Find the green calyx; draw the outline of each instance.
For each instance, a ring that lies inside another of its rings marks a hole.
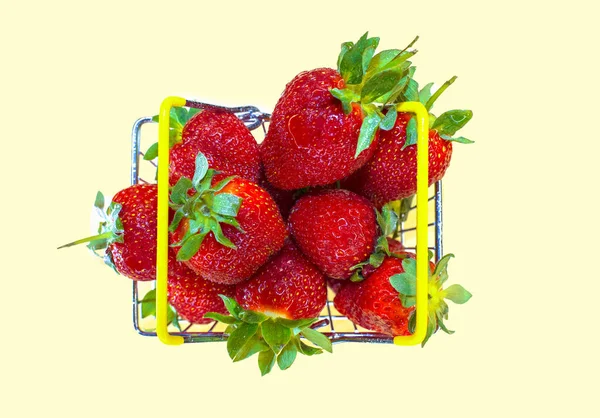
[[[170,112],[170,118],[169,122],[170,126],[169,135],[169,148],[172,148],[176,144],[182,141],[182,132],[185,125],[192,117],[201,111],[201,109],[180,107],[173,107]],[[158,143],[153,143],[143,155],[144,160],[153,160],[158,157]],[[159,121],[159,115],[155,115],[152,119],[155,123]]]
[[[141,307],[141,317],[144,318],[151,316],[156,317],[156,289],[152,289],[145,294],[143,299],[137,301]],[[181,332],[181,327],[179,323],[179,318],[177,313],[175,309],[168,303],[167,318],[167,324],[171,324]]]
[[[117,242],[122,243],[124,230],[123,225],[118,215],[122,208],[121,204],[112,201],[105,210],[105,199],[102,193],[98,190],[94,204],[95,211],[101,220],[98,227],[98,234],[96,235],[80,239],[58,247],[58,249],[69,247],[85,243],[89,243],[87,246],[95,255],[97,250],[105,249],[111,244]],[[106,251],[103,257],[105,263],[118,273],[116,269],[109,253]]]
[[[404,98],[408,101],[418,101],[422,103],[429,112],[430,129],[437,131],[442,139],[466,144],[475,142],[463,137],[454,137],[457,131],[466,125],[473,115],[472,110],[451,110],[443,113],[438,117],[430,112],[435,102],[440,96],[458,77],[454,76],[432,93],[433,83],[429,83],[420,90],[417,82],[411,78],[412,88],[407,90]],[[417,125],[414,116],[408,123],[406,129],[406,141],[402,149],[417,143]]]
[[[236,218],[242,202],[241,198],[233,194],[220,192],[235,176],[228,177],[220,181],[213,186],[212,182],[214,177],[218,172],[209,168],[208,161],[202,153],[197,154],[195,172],[192,180],[182,176],[177,183],[171,188],[169,205],[175,212],[169,228],[169,232],[176,232],[182,220],[186,219],[188,223],[185,233],[181,240],[173,245],[180,248],[177,254],[177,260],[182,261],[189,260],[199,249],[205,236],[212,232],[217,242],[227,247],[236,249],[235,245],[224,235],[221,227],[222,223],[231,225],[243,232]],[[189,194],[190,189],[194,191],[193,196]]]
[[[448,254],[439,260],[434,270],[429,272],[428,285],[428,322],[426,336],[422,344],[423,347],[430,337],[440,329],[449,334],[455,333],[446,327],[443,321],[448,319],[448,305],[445,300],[449,300],[457,304],[461,304],[466,303],[473,295],[460,285],[456,284],[452,285],[444,290],[443,285],[448,280],[447,266],[450,259],[455,256]],[[406,309],[415,306],[416,302],[416,260],[411,258],[407,258],[402,261],[404,273],[394,275],[390,277],[390,283],[398,293],[402,304]],[[415,311],[413,311],[409,318],[408,327],[410,332],[414,332],[416,321]]]
[[[356,149],[355,158],[363,151],[369,147],[378,129],[389,130],[394,126],[396,114],[394,110],[384,114],[380,108],[395,101],[406,89],[410,87],[412,74],[414,70],[409,59],[415,54],[417,50],[408,50],[416,41],[418,37],[403,50],[387,50],[374,54],[379,42],[379,38],[369,38],[366,32],[356,43],[348,42],[343,43],[338,60],[338,71],[342,76],[346,84],[344,89],[330,89],[331,94],[341,101],[343,109],[346,114],[351,113],[353,103],[360,105],[364,116]]]
[[[387,237],[392,236],[397,233],[398,227],[398,215],[391,204],[385,204],[381,212],[376,210],[376,217],[379,228],[381,232],[373,252],[368,259],[351,267],[354,272],[350,279],[352,282],[359,282],[365,279],[362,273],[363,267],[370,266],[376,268],[380,267],[386,256],[390,257],[404,258],[406,255],[390,253]]]
[[[263,376],[270,372],[276,363],[281,370],[289,368],[295,360],[298,353],[310,356],[321,353],[325,350],[332,353],[332,343],[325,335],[311,328],[318,318],[291,320],[280,317],[272,317],[260,312],[245,310],[233,299],[224,295],[220,295],[230,316],[212,312],[205,314],[206,318],[213,319],[228,325],[225,332],[228,336],[227,343],[227,350],[230,357],[234,362],[241,361],[258,353],[258,365]],[[305,344],[304,339],[315,345]]]

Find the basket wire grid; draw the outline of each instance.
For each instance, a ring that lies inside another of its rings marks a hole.
[[[333,304],[334,292],[328,287],[327,301],[315,326],[333,342],[394,343],[394,337],[370,331],[358,326],[337,311]],[[131,184],[154,183],[143,178],[155,174],[156,166],[155,161],[145,161],[144,166],[140,165],[140,156],[143,156],[142,144],[146,145],[146,138],[151,136],[142,133],[143,126],[149,124],[157,125],[151,117],[142,117],[135,122],[132,129],[131,144]],[[439,181],[429,188],[428,201],[429,208],[428,233],[429,237],[428,242],[435,244],[429,247],[436,261],[442,257],[442,185]],[[169,324],[169,334],[182,337],[185,343],[225,341],[227,336],[224,332],[226,325],[216,322],[205,324],[192,324],[180,317],[179,322],[181,331]],[[255,106],[227,107],[187,100],[185,106],[199,108],[219,108],[234,113],[256,136],[265,136],[270,118],[270,114],[262,112]],[[155,288],[155,282],[133,282],[132,296],[134,329],[143,336],[157,336],[155,318],[142,318],[140,301],[147,292]],[[416,205],[412,205],[405,219],[399,223],[398,237],[407,250],[416,251]],[[144,169],[149,171],[143,174]]]

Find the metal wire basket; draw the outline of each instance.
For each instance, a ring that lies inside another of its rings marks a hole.
[[[327,302],[315,326],[333,342],[393,343],[394,338],[385,334],[375,333],[358,326],[337,311],[333,304],[334,292],[328,288]],[[144,149],[156,140],[156,132],[142,132],[145,125],[157,125],[151,117],[143,117],[134,122],[131,138],[131,184],[146,183],[154,183],[155,163],[144,160],[142,166],[139,161]],[[442,185],[440,180],[429,188],[428,202],[429,206],[428,242],[435,244],[429,247],[436,261],[442,257]],[[186,106],[204,109],[209,108],[219,108],[233,113],[251,130],[258,141],[262,140],[267,131],[270,115],[261,111],[256,106],[226,107],[188,100]],[[227,325],[216,322],[202,325],[192,324],[180,317],[179,320],[180,330],[169,324],[169,334],[183,337],[185,343],[213,342],[228,340],[224,331]],[[142,318],[140,301],[146,293],[155,287],[155,282],[140,282],[134,281],[132,298],[133,308],[133,324],[136,331],[143,336],[157,336],[155,317]],[[411,206],[405,218],[399,223],[398,237],[407,250],[416,250],[416,206]]]

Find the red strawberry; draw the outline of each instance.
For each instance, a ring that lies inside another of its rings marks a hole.
[[[98,213],[103,219],[99,226],[98,235],[82,239],[60,247],[61,248],[88,242],[88,248],[95,250],[106,249],[104,256],[105,262],[119,273],[134,280],[147,281],[156,279],[156,254],[157,190],[157,184],[139,184],[131,186],[116,193],[108,207],[104,210],[104,196],[98,191],[95,204]],[[190,274],[189,268],[176,260],[173,252],[169,250],[168,274]]]
[[[222,109],[202,109],[178,107],[171,110],[170,119],[170,184],[174,185],[182,176],[190,178],[194,175],[195,159],[198,152],[202,152],[209,162],[210,167],[227,175],[236,175],[254,182],[258,181],[260,169],[260,158],[257,143],[249,130],[234,114]],[[144,154],[144,159],[152,160],[158,157],[158,144],[154,143]],[[154,116],[153,120],[158,121],[158,116]]]
[[[293,207],[289,217],[289,227],[295,241],[307,258],[329,277],[337,279],[347,279],[353,274],[352,267],[368,259],[375,248],[379,233],[377,225],[376,212],[373,206],[367,199],[346,190],[337,189],[321,191],[301,197]]]
[[[250,277],[275,253],[282,247],[287,234],[287,230],[275,203],[267,192],[252,182],[236,177],[227,178],[216,183],[212,180],[216,172],[208,167],[208,162],[200,152],[197,159],[197,170],[192,181],[183,176],[173,188],[171,194],[171,207],[176,211],[170,227],[172,244],[177,247],[177,259],[185,262],[193,270],[203,277],[216,283],[235,284]],[[194,194],[190,196],[187,190],[193,190]]]
[[[325,278],[289,241],[281,251],[266,264],[250,279],[237,285],[236,298],[242,306],[233,299],[223,296],[222,297],[231,316],[225,316],[215,313],[210,313],[205,316],[229,324],[227,345],[228,353],[233,361],[239,361],[259,352],[258,361],[260,370],[263,375],[269,372],[276,362],[282,370],[292,366],[298,352],[309,356],[321,353],[322,349],[332,352],[332,345],[328,338],[310,327],[318,320],[318,316],[326,302],[326,291]],[[305,344],[300,338],[301,336],[319,347]]]
[[[416,193],[416,173],[417,169],[416,152],[416,125],[410,113],[399,113],[394,126],[391,130],[381,132],[379,141],[373,158],[359,170],[348,179],[342,185],[368,198],[379,208],[388,202],[408,197]],[[450,137],[471,119],[472,111],[454,110],[443,114],[437,119],[431,114],[431,118],[435,120],[429,133],[429,167],[428,171],[429,186],[442,179],[450,163],[452,152],[452,141],[467,143],[473,142],[463,137],[454,138]],[[454,77],[438,90],[434,96],[429,95],[430,84],[423,89],[420,94],[427,108],[431,109],[433,102],[445,88],[453,82]]]
[[[360,326],[378,332],[394,336],[411,334],[414,330],[414,324],[416,272],[416,261],[411,257],[404,258],[386,257],[380,267],[374,270],[363,282],[345,282],[334,299],[334,305],[338,311]],[[456,284],[445,289],[441,288],[448,276],[446,271],[448,261],[453,255],[449,254],[442,258],[431,272],[429,280],[429,309],[427,334],[423,344],[427,343],[428,338],[440,328],[447,333],[453,333],[444,326],[443,319],[447,319],[448,313],[448,306],[443,299],[448,299],[456,303],[462,304],[470,299],[471,294],[461,286]]]
[[[213,321],[203,316],[209,312],[215,312],[223,314],[228,314],[223,302],[219,295],[222,294],[231,297],[235,295],[235,286],[219,284],[206,280],[194,274],[174,276],[169,276],[168,281],[168,301],[175,309],[180,316],[192,323],[199,324],[205,324]]]
[[[205,109],[195,115],[184,125],[182,133],[182,141],[174,145],[170,152],[170,182],[173,186],[182,176],[192,178],[195,168],[195,160],[198,152],[202,152],[208,160],[210,167],[227,175],[236,175],[254,182],[258,182],[260,169],[260,159],[257,143],[248,128],[233,114],[223,110]]]
[[[288,242],[279,254],[275,256],[266,264],[250,279],[237,285],[236,292],[236,299],[244,309],[256,311],[275,316],[291,319],[312,318],[318,316],[327,301],[325,276],[303,257],[302,253],[292,244]]]
[[[400,93],[410,65],[406,60],[413,54],[395,50],[384,51],[373,58],[373,53],[379,42],[379,38],[368,38],[366,33],[356,44],[344,43],[338,61],[338,69],[320,68],[298,74],[286,87],[274,109],[269,129],[261,149],[261,157],[269,182],[279,189],[288,190],[329,184],[346,177],[364,164],[373,154],[378,135],[378,129],[384,118],[374,103],[387,101],[396,90]]]

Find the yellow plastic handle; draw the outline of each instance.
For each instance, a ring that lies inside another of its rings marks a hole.
[[[167,315],[168,311],[167,288],[168,256],[168,220],[169,206],[169,140],[170,112],[171,108],[185,106],[186,100],[179,97],[167,97],[161,104],[159,116],[159,129],[158,152],[159,157],[158,172],[158,203],[157,226],[157,254],[156,265],[157,269],[156,288],[156,317],[157,321],[156,330],[158,338],[167,345],[179,345],[184,343],[183,337],[169,334],[168,329]]]
[[[416,251],[417,272],[416,287],[416,324],[414,333],[408,336],[396,336],[393,342],[397,345],[415,345],[421,343],[426,336],[428,312],[428,272],[429,268],[428,255],[428,152],[429,118],[428,112],[421,102],[404,102],[396,106],[397,112],[409,112],[415,114],[417,125],[417,219],[416,236],[417,240]]]

